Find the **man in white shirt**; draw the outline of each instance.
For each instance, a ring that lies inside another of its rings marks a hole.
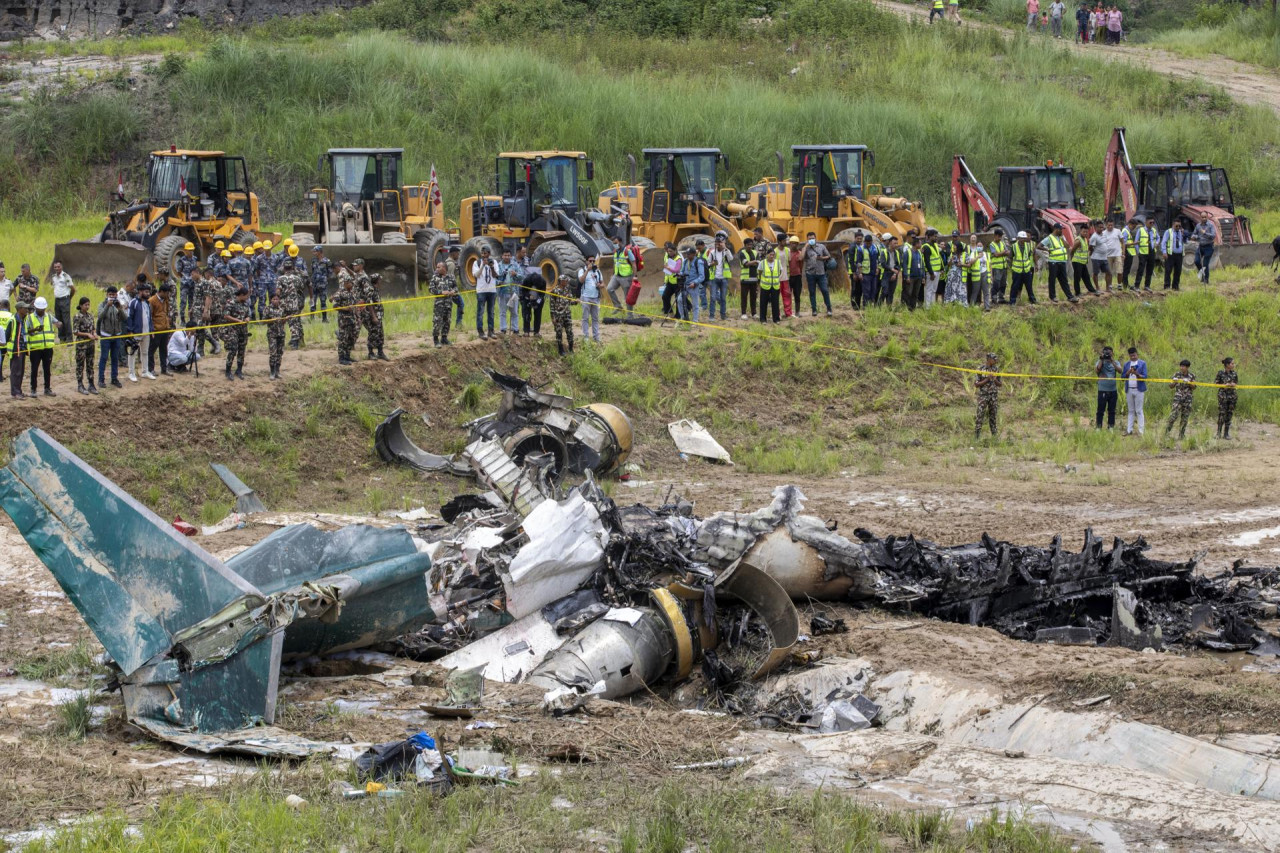
[[[7,276],[4,263],[0,261],[0,300],[9,300],[13,287],[13,282]]]
[[[709,309],[709,317],[714,317],[718,306],[721,320],[726,319],[727,283],[732,276],[731,265],[734,253],[727,245],[724,233],[716,233],[714,244],[707,256],[709,275],[707,298]]]
[[[470,273],[476,284],[477,305],[476,320],[476,328],[481,340],[496,337],[494,329],[494,311],[497,295],[497,287],[500,273],[497,262],[491,257],[491,249],[487,246],[483,246],[479,257],[472,262]],[[488,333],[485,332],[484,322],[487,315]]]
[[[52,288],[54,299],[54,317],[61,325],[59,329],[59,339],[65,342],[71,340],[71,305],[76,289],[70,275],[64,272],[60,262],[54,261],[48,281]]]
[[[1065,4],[1060,0],[1056,0],[1049,6],[1049,11],[1051,30],[1054,38],[1062,39],[1062,24],[1065,11]]]
[[[1109,220],[1104,224],[1100,221],[1094,222],[1094,233],[1089,237],[1090,256],[1095,282],[1105,275],[1106,281],[1106,290],[1110,292],[1119,269],[1123,250],[1120,239],[1120,232],[1114,227],[1114,223]]]
[[[186,372],[189,367],[199,360],[199,355],[196,351],[196,335],[180,328],[171,335],[168,343],[166,356],[170,368],[178,372]]]

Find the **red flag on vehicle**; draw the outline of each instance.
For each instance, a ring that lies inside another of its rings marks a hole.
[[[432,206],[443,206],[442,194],[439,187],[436,166],[432,164],[430,175],[429,196]]]
[[[125,195],[125,192],[123,182],[123,176],[122,172],[118,173],[118,178],[117,193],[120,198],[123,199]]]
[[[185,176],[180,176],[180,183],[179,185],[180,195],[184,197],[187,195],[187,185],[185,180]]]

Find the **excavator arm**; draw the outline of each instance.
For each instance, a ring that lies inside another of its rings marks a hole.
[[[1129,154],[1125,134],[1125,127],[1116,127],[1113,132],[1104,160],[1104,210],[1108,216],[1113,212],[1118,198],[1126,220],[1133,218],[1137,213],[1138,206],[1136,180]]]
[[[953,159],[951,190],[953,206],[957,216],[957,228],[962,232],[973,230],[972,217],[973,213],[981,213],[989,224],[997,218],[996,206],[985,189],[968,166],[962,154],[956,154]]]

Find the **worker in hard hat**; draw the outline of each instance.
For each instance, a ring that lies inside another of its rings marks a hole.
[[[233,243],[231,247],[232,257],[228,265],[228,275],[230,282],[239,287],[252,287],[253,277],[251,247],[246,248]]]
[[[171,272],[179,279],[179,315],[182,325],[188,324],[194,298],[195,282],[195,274],[198,267],[198,260],[195,255],[195,245],[188,240],[176,254]]]

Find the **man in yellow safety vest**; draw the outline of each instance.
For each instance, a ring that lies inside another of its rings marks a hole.
[[[27,317],[24,323],[29,362],[31,367],[30,385],[31,389],[29,396],[36,396],[38,381],[38,368],[42,369],[43,375],[45,396],[57,396],[51,389],[51,370],[53,350],[61,323],[53,318],[47,311],[47,300],[43,297],[37,297],[34,302],[34,312]]]
[[[760,297],[760,313],[759,318],[762,323],[768,322],[767,313],[772,310],[772,322],[777,325],[780,321],[780,289],[786,276],[786,265],[781,262],[775,249],[771,247],[767,249],[764,259],[758,266]]]
[[[1139,224],[1135,237],[1137,266],[1134,278],[1134,289],[1151,290],[1151,282],[1159,245],[1159,236],[1155,226],[1155,218],[1149,217],[1145,225]]]
[[[1011,267],[1012,279],[1009,302],[1011,306],[1016,304],[1020,291],[1025,288],[1029,304],[1035,305],[1036,301],[1033,288],[1034,272],[1034,247],[1026,231],[1018,231],[1016,242],[1011,246]]]
[[[939,19],[945,19],[945,4],[944,0],[932,0],[932,4],[928,21],[931,26],[935,16]]]
[[[1077,302],[1078,298],[1071,294],[1067,278],[1068,248],[1063,235],[1063,228],[1060,223],[1053,225],[1052,233],[1040,242],[1038,252],[1044,256],[1047,262],[1049,297],[1051,302],[1057,302],[1055,284],[1060,284],[1063,292],[1071,303]]]
[[[994,304],[1004,304],[1008,270],[1010,261],[1010,253],[1009,244],[1005,242],[1005,235],[1003,229],[999,227],[993,229],[994,239],[986,246],[992,300]]]

